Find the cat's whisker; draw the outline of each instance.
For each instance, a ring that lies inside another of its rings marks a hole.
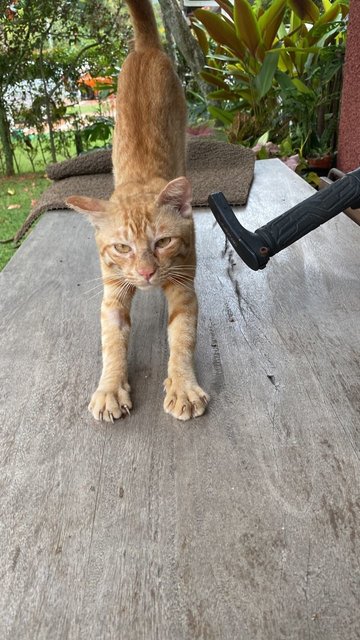
[[[188,273],[185,273],[179,272],[175,270],[171,270],[170,269],[169,274],[179,276],[189,280],[193,280],[194,278],[194,276]]]
[[[121,283],[115,288],[114,293],[115,297],[119,300],[121,304],[124,304],[124,302],[126,298],[132,287],[131,283],[125,280],[125,281]]]
[[[112,296],[116,297],[114,298],[119,298],[119,295],[123,292],[125,285],[124,283],[121,283],[112,288]]]
[[[98,282],[95,283],[94,286],[87,290],[82,292],[84,294],[86,294],[98,287],[102,287],[102,286],[107,284],[108,285],[116,281],[114,278],[115,277],[105,277],[103,278],[101,277]],[[81,283],[84,284],[86,283]]]
[[[103,279],[103,276],[99,276],[99,277],[94,278],[82,281],[80,284],[85,284],[101,280]]]
[[[96,290],[101,291],[103,290],[103,286],[102,283],[98,283],[98,284],[91,288],[85,291],[82,291],[81,294],[85,296],[92,292]]]
[[[111,285],[115,286],[114,292],[116,297],[118,297],[119,293],[123,292],[125,285],[127,288],[127,282],[122,280],[122,282],[112,276],[107,282],[104,278],[104,282],[99,282],[93,287],[81,293],[81,295],[86,296],[89,301],[94,297],[103,292],[103,285]],[[89,296],[93,292],[93,294]]]
[[[182,271],[175,269],[169,269],[168,273],[173,273],[179,275],[183,275],[186,277],[195,277],[195,271]]]
[[[181,280],[174,278],[172,280],[175,284],[180,286],[190,291],[194,291],[194,287],[192,283],[188,283]]]
[[[190,284],[194,282],[194,277],[189,276],[185,274],[182,274],[175,272],[170,271],[169,276],[172,276],[180,280]]]
[[[183,265],[185,266],[177,265],[176,264],[168,267],[168,271],[177,271],[179,272],[188,274],[189,273],[194,273],[194,275],[196,271],[196,267],[194,266],[189,267],[191,266]]]
[[[174,271],[170,270],[169,273],[169,275],[171,275],[181,279],[189,280],[193,280],[195,279],[191,276],[187,274],[181,273]]]
[[[111,285],[115,286],[119,283],[124,281],[124,279],[122,275],[114,275],[110,277],[109,277],[106,279],[104,279],[104,285],[106,285],[111,286]]]
[[[185,270],[191,270],[195,271],[196,267],[193,265],[183,265],[175,264],[170,267],[172,270],[173,268]]]
[[[180,280],[173,276],[169,276],[168,279],[175,285],[183,287],[184,289],[189,291],[193,293],[194,291],[194,287],[189,286],[188,284]]]
[[[180,282],[177,281],[171,278],[170,277],[170,282],[176,286],[180,287],[186,290],[193,291],[193,290],[186,286],[184,283]]]
[[[129,288],[127,285],[123,285],[123,286],[116,294],[115,292],[116,297],[120,302],[122,305],[124,301],[129,290]]]
[[[86,298],[87,303],[88,302],[95,298],[100,294],[102,294],[102,290],[99,290],[89,297]]]
[[[195,275],[195,274],[190,273],[186,273],[174,270],[170,270],[169,273],[170,274],[171,274],[183,277],[189,279],[194,279]]]

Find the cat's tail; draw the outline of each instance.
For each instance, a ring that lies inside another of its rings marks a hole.
[[[126,0],[130,13],[135,35],[135,50],[140,51],[149,48],[161,48],[161,45],[156,23],[154,12],[152,7],[151,0]]]

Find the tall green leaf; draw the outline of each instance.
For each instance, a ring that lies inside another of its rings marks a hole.
[[[293,77],[292,82],[297,90],[301,93],[308,94],[313,94],[313,91],[308,87],[298,78],[294,78]]]
[[[294,91],[294,86],[292,81],[288,73],[285,73],[279,70],[277,70],[275,76],[278,83],[282,91]]]
[[[324,12],[315,23],[313,27],[309,33],[309,35],[317,29],[318,27],[331,22],[341,13],[344,4],[343,0],[335,0],[335,2],[331,5],[329,9]]]
[[[201,27],[197,25],[199,24],[192,23],[191,27],[195,34],[199,44],[205,56],[208,54],[209,50],[209,45],[207,36],[205,30]]]
[[[264,45],[261,36],[258,24],[255,17],[251,6],[247,0],[235,0],[234,9],[234,19],[237,36],[245,45],[255,58],[263,60],[265,53]]]
[[[258,23],[264,45],[266,50],[271,48],[275,38],[283,19],[287,4],[287,0],[274,0],[274,1],[261,17],[259,18]]]
[[[293,71],[293,62],[291,58],[289,53],[283,48],[281,49],[280,50],[280,56],[278,64],[279,70],[290,75]]]
[[[221,16],[204,9],[197,9],[194,13],[196,17],[205,27],[212,38],[217,42],[231,49],[239,58],[243,58],[245,52],[245,48],[237,36],[235,29],[230,26]]]
[[[247,84],[249,83],[249,75],[244,72],[238,65],[234,65],[228,64],[227,67],[228,71],[235,77]]]
[[[290,32],[291,34],[295,32],[300,28],[302,24],[302,20],[301,19],[294,11],[291,11],[290,18]]]
[[[264,145],[269,141],[269,137],[270,131],[266,131],[265,133],[260,136],[256,142],[257,144]]]
[[[215,107],[217,106],[209,105],[208,110],[211,116],[219,120],[225,124],[227,126],[231,124],[233,120],[233,114],[228,111]]]
[[[220,89],[209,93],[207,95],[208,98],[214,100],[228,100],[233,101],[238,96],[229,90],[226,90]]]
[[[315,23],[319,18],[320,13],[318,8],[315,3],[311,0],[288,0],[290,6],[293,10],[302,20],[306,20],[310,22]]]
[[[208,71],[202,71],[201,74],[202,78],[207,82],[221,88],[225,90],[228,89],[228,86],[224,80],[213,73],[214,72]]]
[[[224,11],[232,18],[233,18],[233,6],[230,2],[229,0],[215,0]]]
[[[273,52],[268,52],[266,55],[260,71],[255,80],[255,84],[259,98],[262,98],[268,93],[272,86],[275,73],[277,68],[280,51],[275,51]]]

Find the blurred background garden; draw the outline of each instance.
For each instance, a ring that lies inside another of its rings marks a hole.
[[[279,157],[316,185],[317,174],[336,164],[338,124],[349,0],[215,0],[207,3],[196,0],[159,0],[154,6],[163,43],[177,69],[187,95],[190,135],[214,135],[231,143],[252,147],[258,158]],[[97,148],[110,147],[114,123],[114,105],[118,73],[131,45],[131,29],[124,0],[0,0],[0,241],[12,237],[49,183],[45,173],[46,166]],[[14,250],[12,242],[0,245],[0,269],[7,262]]]

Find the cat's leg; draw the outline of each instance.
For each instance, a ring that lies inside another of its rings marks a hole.
[[[186,288],[180,285],[169,284],[163,288],[168,301],[168,336],[170,352],[168,367],[168,377],[164,383],[165,391],[164,410],[180,420],[185,420],[202,415],[210,398],[198,384],[195,373],[193,359],[196,341],[196,333],[198,308],[195,291],[187,283]]]
[[[128,383],[127,360],[127,353],[130,330],[130,309],[133,292],[129,292],[122,305],[116,297],[104,295],[101,308],[101,319],[103,368],[98,387],[91,399],[89,409],[96,420],[104,420],[108,422],[129,414],[132,407],[130,396],[130,387]]]

